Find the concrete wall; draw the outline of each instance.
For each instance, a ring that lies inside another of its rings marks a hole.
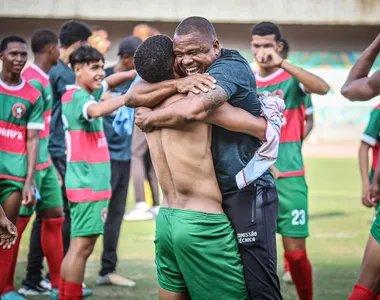
[[[291,50],[298,51],[362,51],[376,36],[380,30],[379,26],[340,26],[322,25],[318,26],[310,25],[281,25],[283,36],[289,40],[291,46]],[[60,26],[67,20],[59,19],[29,19],[7,18],[0,18],[0,38],[12,34],[20,35],[24,37],[29,41],[33,30],[43,27],[49,27],[58,33]],[[224,47],[241,49],[242,50],[249,50],[251,24],[221,24],[217,23],[215,25],[218,36]],[[133,26],[140,22],[124,21],[87,21],[91,25],[102,25],[106,27],[109,32],[112,47],[107,56],[108,61],[116,59],[117,48],[120,40],[131,33]],[[173,35],[177,22],[153,22],[151,24],[162,32],[171,36]]]
[[[280,23],[315,24],[379,24],[380,6],[380,1],[376,0],[264,0],[210,0],[206,1],[202,0],[168,0],[162,1],[156,0],[69,0],[2,0],[0,4],[0,16],[7,17],[69,18],[73,17],[98,20],[136,20],[165,21],[179,21],[189,16],[198,15],[206,17],[215,22],[228,23],[251,23],[266,19],[270,19]]]

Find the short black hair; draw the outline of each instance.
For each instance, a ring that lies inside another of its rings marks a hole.
[[[165,80],[174,79],[174,69],[173,71],[174,64],[173,43],[169,36],[165,35],[155,35],[145,40],[137,49],[134,55],[134,65],[137,72],[145,81],[152,83],[160,82]]]
[[[46,28],[42,28],[35,31],[32,35],[31,42],[31,46],[33,53],[37,53],[42,51],[47,45],[52,44],[58,44],[58,38],[56,34],[51,30]]]
[[[279,26],[272,22],[265,21],[257,24],[252,28],[252,36],[255,35],[261,36],[272,35],[272,34],[275,35],[276,42],[281,40],[281,32]]]
[[[180,23],[176,28],[175,33],[177,35],[185,35],[197,32],[199,32],[202,36],[210,38],[211,40],[215,40],[217,37],[215,29],[212,23],[208,20],[202,17],[194,16],[187,18]]]
[[[65,23],[64,23],[60,30],[59,38],[61,43],[62,48],[67,48],[71,46],[73,44],[79,41],[86,41],[92,34],[92,32],[88,25],[84,23],[76,21],[69,21]]]
[[[13,36],[8,36],[3,39],[0,44],[0,52],[2,52],[7,49],[9,43],[16,42],[22,43],[26,45],[27,45],[27,42],[22,37],[18,36],[17,36],[11,35]]]
[[[105,61],[103,55],[96,49],[90,46],[84,45],[83,45],[71,53],[71,54],[69,58],[70,64],[73,70],[76,64],[85,63],[97,62],[100,60]]]
[[[280,54],[287,53],[288,53],[290,49],[288,41],[284,38],[283,38],[280,40],[283,44],[283,48]]]

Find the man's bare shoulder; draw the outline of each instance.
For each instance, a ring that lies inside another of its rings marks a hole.
[[[175,102],[185,97],[186,97],[186,95],[179,93],[177,93],[167,98],[158,105],[157,106],[153,108],[153,110],[160,109],[162,109]]]

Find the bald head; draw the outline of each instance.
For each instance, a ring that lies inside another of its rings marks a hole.
[[[139,38],[144,41],[145,40],[150,37],[154,35],[160,34],[158,30],[146,24],[139,24],[134,27],[132,35],[133,35]]]
[[[217,36],[214,27],[210,21],[202,17],[193,16],[186,19],[181,22],[177,27],[175,31],[175,35],[178,36],[188,35],[191,34],[198,33],[204,38],[206,38],[212,41],[216,40]]]

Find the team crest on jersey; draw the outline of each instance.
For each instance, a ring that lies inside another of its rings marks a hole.
[[[106,222],[107,217],[108,213],[108,209],[106,208],[104,208],[101,213],[101,217],[104,223]]]
[[[17,103],[13,106],[12,111],[13,116],[19,119],[20,118],[25,114],[26,110],[26,108],[24,104],[20,103]]]
[[[273,97],[277,96],[282,99],[284,99],[284,94],[282,90],[281,89],[277,89],[275,90],[271,93]]]

